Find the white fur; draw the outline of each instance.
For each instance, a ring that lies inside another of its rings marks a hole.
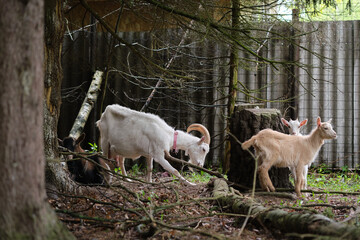
[[[141,156],[147,157],[147,181],[151,182],[153,159],[159,163],[162,167],[189,185],[194,185],[182,177],[176,169],[174,169],[164,157],[164,151],[168,151],[173,147],[174,137],[174,129],[167,124],[163,119],[153,114],[140,112],[115,104],[107,106],[99,121],[96,123],[100,131],[101,137],[101,146],[104,154],[111,158],[115,157],[119,160],[122,173],[126,175],[124,164],[124,158],[128,158],[135,159]],[[205,161],[205,157],[209,151],[210,136],[206,128],[199,124],[194,124],[188,127],[188,132],[192,130],[198,130],[205,136],[201,139],[183,131],[178,130],[177,145],[177,149],[185,150],[185,153],[189,155],[191,163],[196,165],[203,166]]]

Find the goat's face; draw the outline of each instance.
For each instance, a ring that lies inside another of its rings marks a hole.
[[[199,124],[191,124],[187,129],[188,134],[189,132],[194,130],[198,131],[203,135],[202,138],[195,143],[191,145],[190,146],[185,153],[187,156],[188,154],[190,158],[189,162],[195,165],[203,167],[207,153],[209,152],[210,139],[210,135],[207,129],[203,125]]]
[[[291,135],[299,135],[300,131],[300,122],[296,119],[297,120],[292,120],[292,118],[289,122],[289,130]]]
[[[331,118],[329,121],[325,122],[321,122],[321,120],[319,116],[317,120],[318,129],[320,130],[321,136],[322,138],[327,139],[335,139],[337,138],[337,134],[336,133],[333,129],[333,128],[331,124]]]
[[[195,165],[203,167],[207,153],[209,152],[209,144],[206,143],[200,140],[198,143],[193,144],[188,148],[187,153],[189,156],[189,162]]]
[[[300,128],[305,125],[307,124],[307,119],[304,120],[300,122],[299,121],[298,119],[294,120],[290,119],[290,121],[288,121],[283,118],[281,118],[282,123],[289,128],[289,134],[292,135],[300,135]]]

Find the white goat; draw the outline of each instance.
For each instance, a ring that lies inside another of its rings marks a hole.
[[[303,135],[300,132],[301,127],[306,125],[308,120],[306,119],[300,122],[299,121],[298,119],[294,120],[290,119],[290,121],[288,121],[283,118],[281,118],[282,123],[289,128],[289,134],[292,135]]]
[[[187,133],[179,130],[175,131],[173,128],[166,124],[164,120],[157,116],[149,113],[138,112],[122,106],[116,104],[107,106],[99,121],[96,123],[100,131],[101,139],[101,147],[104,153],[108,158],[112,158],[116,157],[120,162],[120,166],[122,174],[126,175],[126,171],[124,165],[124,158],[136,159],[141,156],[147,157],[147,172],[146,181],[151,182],[152,177],[153,159],[159,163],[163,168],[173,174],[181,180],[190,185],[196,185],[189,182],[181,176],[177,170],[172,167],[164,157],[164,151],[169,151],[171,148],[185,150],[185,154],[190,156],[190,163],[201,166],[204,165],[206,155],[209,151],[210,135],[207,129],[202,124],[193,124],[188,127]],[[196,130],[204,135],[201,139],[188,133],[188,132]]]
[[[301,127],[306,125],[308,120],[306,119],[300,122],[299,121],[298,119],[294,120],[291,119],[288,121],[283,118],[281,118],[282,123],[289,128],[289,134],[292,135],[302,135],[300,132]],[[305,165],[304,168],[303,172],[304,180],[304,189],[307,189],[307,178],[308,170],[311,164],[311,162],[309,165]],[[291,172],[294,177],[295,182],[296,180],[296,172],[294,167],[289,167],[289,168]]]
[[[331,120],[327,122],[321,122],[320,116],[317,119],[317,127],[308,135],[303,136],[289,135],[285,134],[269,129],[264,129],[247,141],[241,145],[244,150],[248,149],[252,146],[254,146],[256,154],[259,160],[259,164],[258,169],[260,184],[262,188],[268,191],[276,191],[268,175],[268,171],[272,166],[281,167],[295,167],[296,172],[295,191],[299,198],[301,195],[301,190],[304,186],[304,178],[302,172],[305,165],[308,165],[314,161],[325,139],[336,139],[336,132],[332,129]]]

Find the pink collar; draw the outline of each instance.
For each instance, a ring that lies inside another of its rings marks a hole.
[[[176,146],[177,144],[177,140],[178,132],[176,131],[174,132],[174,136],[173,147],[172,148],[176,154],[178,151],[178,150]]]

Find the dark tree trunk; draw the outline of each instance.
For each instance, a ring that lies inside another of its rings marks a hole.
[[[44,134],[45,156],[48,161],[46,163],[46,183],[50,186],[54,186],[58,189],[61,190],[74,192],[77,186],[74,183],[69,177],[68,173],[60,162],[53,160],[59,159],[57,130],[58,120],[60,112],[61,100],[61,85],[63,77],[61,63],[61,54],[64,32],[62,5],[63,1],[59,0],[47,0],[45,3],[45,67],[44,90],[44,129],[43,127]]]
[[[242,150],[241,146],[234,137],[238,139],[241,143],[249,139],[261,130],[266,128],[270,128],[281,132],[285,132],[280,119],[281,115],[279,111],[275,109],[245,109],[238,105],[235,109],[230,121],[230,132],[235,137],[230,136],[231,146],[230,171],[228,173],[229,180],[251,188],[253,185],[253,179],[255,167],[255,161],[251,155],[246,151]],[[275,188],[291,188],[293,187],[289,179],[289,174],[290,172],[288,168],[278,168],[272,167],[269,172],[271,180]],[[256,188],[260,188],[259,181],[257,180]],[[239,190],[245,190],[244,188]]]
[[[235,107],[236,99],[238,88],[238,72],[239,58],[238,54],[239,54],[238,48],[234,42],[231,48],[229,66],[230,66],[229,73],[229,88],[227,108],[227,115],[228,117],[232,116]],[[231,0],[232,18],[232,26],[235,30],[240,28],[240,0]],[[231,146],[231,142],[227,141],[225,143],[225,154],[224,159],[222,163],[223,171],[228,173],[230,166]],[[239,31],[232,31],[232,35],[233,39],[239,39]],[[229,127],[231,124],[229,118],[227,120],[227,129],[229,132]]]
[[[0,40],[1,44],[0,51],[0,154],[1,165],[0,172],[0,239],[68,239],[73,237],[61,223],[57,221],[56,215],[52,210],[46,200],[44,168],[45,164],[43,137],[43,104],[44,52],[44,32],[43,10],[44,6],[42,0],[36,0],[24,1],[15,0],[11,1],[2,1],[0,6]]]

